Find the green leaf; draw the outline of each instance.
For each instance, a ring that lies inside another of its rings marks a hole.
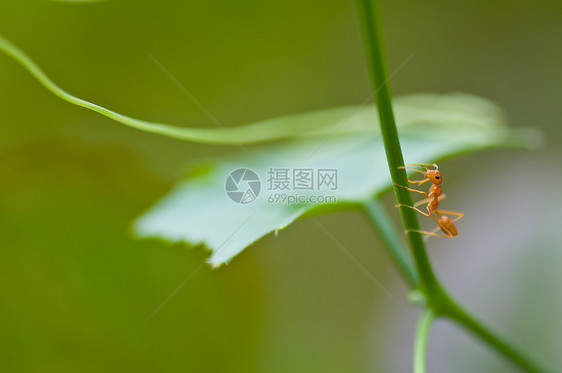
[[[94,111],[120,123],[136,129],[186,141],[231,145],[249,144],[282,139],[322,136],[330,136],[337,130],[338,134],[371,132],[378,133],[379,128],[374,106],[368,105],[330,109],[280,117],[242,126],[225,128],[219,123],[213,128],[180,127],[168,124],[151,122],[130,117],[77,97],[65,91],[49,78],[34,61],[16,46],[0,35],[0,51],[18,62],[47,89],[56,96],[72,104]],[[442,123],[447,120],[451,124],[463,125],[467,123],[474,126],[492,126],[503,121],[503,115],[496,106],[484,100],[471,96],[458,94],[439,97],[431,95],[412,96],[396,100],[395,105],[396,116],[403,125]]]
[[[232,145],[248,144],[290,138],[291,142],[262,149],[246,157],[236,157],[225,160],[215,160],[206,172],[181,182],[173,191],[135,223],[135,232],[142,237],[159,237],[172,241],[182,241],[194,244],[204,244],[214,252],[209,262],[216,264],[226,262],[253,242],[271,231],[283,228],[305,213],[324,213],[358,204],[389,187],[390,180],[387,174],[375,106],[371,105],[337,108],[275,118],[243,126],[224,128],[219,124],[217,128],[199,128],[181,127],[132,118],[69,94],[55,83],[20,49],[0,36],[0,51],[19,63],[46,88],[56,96],[72,104],[94,111],[125,125],[141,130],[187,141]],[[494,146],[522,146],[525,142],[525,134],[506,129],[503,113],[496,105],[478,97],[458,93],[446,95],[422,94],[397,98],[393,103],[407,162],[429,162],[458,153]],[[271,168],[297,169],[301,168],[338,169],[338,188],[334,191],[299,192],[301,196],[332,197],[337,198],[337,204],[304,203],[289,205],[267,203],[267,199],[275,192],[266,189],[267,171]],[[247,205],[233,203],[225,193],[224,184],[230,172],[241,167],[253,169],[261,178],[262,192],[257,200]]]
[[[305,214],[324,213],[344,208],[352,208],[382,192],[391,185],[381,138],[376,128],[376,112],[372,105],[360,111],[360,115],[349,120],[355,126],[353,131],[344,127],[337,134],[319,131],[316,137],[296,140],[262,148],[247,155],[217,159],[201,172],[184,180],[135,223],[134,230],[139,237],[159,237],[170,241],[204,245],[213,251],[209,261],[213,265],[225,263],[252,243],[270,232],[282,229]],[[472,96],[461,94],[444,95],[420,94],[395,99],[397,118],[405,160],[410,163],[426,163],[461,153],[497,146],[526,146],[532,133],[505,128],[502,111],[488,101]],[[296,169],[337,170],[337,189],[324,188],[312,191],[296,190],[285,191],[269,190],[268,173],[271,169],[288,169],[290,174]],[[257,198],[249,204],[234,203],[224,190],[229,173],[240,168],[252,169],[261,179],[261,189]],[[320,198],[335,197],[338,203],[270,203],[276,193]],[[302,123],[304,118],[321,117],[328,123],[340,122],[342,109],[331,109],[325,111],[278,119],[283,122]],[[253,130],[260,131],[256,125]]]

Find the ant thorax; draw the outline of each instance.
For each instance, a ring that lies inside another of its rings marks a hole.
[[[427,210],[430,215],[436,211],[439,205],[438,197],[434,197],[428,204],[427,206]]]
[[[431,198],[440,196],[442,193],[442,189],[440,185],[433,184],[430,189],[429,192],[429,197]]]

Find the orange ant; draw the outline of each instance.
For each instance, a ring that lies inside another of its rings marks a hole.
[[[426,231],[418,230],[408,230],[412,232],[416,232],[428,235],[447,238],[452,238],[458,235],[458,230],[456,227],[455,222],[461,219],[464,215],[463,213],[443,210],[434,210],[435,214],[440,218],[438,219],[432,214],[428,214],[412,206],[404,205],[400,204],[395,207],[401,207],[401,206],[413,209],[422,214],[426,216],[430,217],[436,222],[438,226],[435,230],[430,232]],[[443,214],[457,215],[457,217],[453,219],[449,218],[449,216]],[[440,230],[445,234],[439,234],[435,233]]]
[[[394,183],[396,185],[409,191],[416,192],[425,195],[426,199],[418,201],[412,206],[400,204],[395,207],[405,207],[413,209],[425,216],[430,217],[437,223],[438,227],[435,231],[431,232],[416,230],[410,230],[424,234],[441,237],[451,238],[458,235],[458,231],[454,223],[463,217],[462,213],[438,209],[439,201],[447,197],[442,192],[441,184],[442,182],[442,176],[436,164],[407,164],[398,168],[403,169],[407,169],[419,173],[424,174],[425,179],[421,180],[407,180],[411,183],[422,184],[431,181],[432,185],[428,193]],[[427,203],[427,214],[416,207],[424,204]],[[419,166],[424,168],[426,172],[407,166]],[[457,215],[453,220],[443,214]],[[435,233],[440,229],[445,235]],[[435,214],[440,218],[438,219],[433,215]],[[427,167],[433,167],[436,169],[431,169]]]

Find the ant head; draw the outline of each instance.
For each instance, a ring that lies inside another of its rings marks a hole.
[[[442,178],[441,174],[439,170],[427,170],[426,174],[424,175],[428,178],[429,178],[432,183],[437,185],[441,184],[442,180]]]

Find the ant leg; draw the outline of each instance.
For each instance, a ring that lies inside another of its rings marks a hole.
[[[408,170],[422,174],[425,176],[426,172],[413,168],[405,166],[399,166],[398,169],[403,169]],[[431,180],[428,178],[421,180],[412,180],[408,179],[409,182],[412,183],[422,184]]]
[[[431,236],[447,238],[452,238],[454,237],[446,228],[442,226],[436,218],[432,215],[431,216],[433,219],[438,225],[439,226],[432,231],[431,232],[419,230],[409,230],[409,232],[416,232],[427,235],[424,239],[425,240],[426,240]],[[441,230],[446,234],[440,234],[436,233],[440,230]]]
[[[400,187],[401,187],[408,190],[408,191],[415,192],[422,194],[426,196],[426,198],[430,198],[429,197],[428,193],[411,188],[395,183],[393,184]]]
[[[414,207],[417,207],[430,202],[433,199],[431,198],[425,198],[427,199],[423,199],[414,203]]]
[[[405,166],[419,166],[424,168],[431,167],[435,167],[433,168],[438,169],[438,166],[435,164],[418,164],[415,163],[411,164],[405,164]]]
[[[443,231],[444,230],[447,235],[448,236],[441,236],[439,237],[444,237],[453,238],[454,236],[444,227],[440,224],[438,220],[437,220],[432,216],[433,219],[438,225],[435,229],[428,233],[432,234],[431,235],[438,236],[440,235],[435,234],[441,230]],[[428,235],[423,239],[426,240],[431,236],[429,235]],[[455,219],[454,218],[453,222],[460,219],[460,217]],[[441,211],[443,210],[438,210]]]
[[[408,232],[415,232],[432,236],[447,238],[452,238],[455,237],[450,234],[448,235],[439,234],[432,232],[425,231],[419,230],[408,230]]]
[[[411,206],[402,204],[398,204],[394,206],[397,207],[406,207],[414,210],[425,216],[430,217],[431,215],[418,209],[418,208]]]
[[[421,180],[412,180],[408,179],[408,182],[413,183],[420,185],[425,183],[431,180],[428,177],[427,179]]]
[[[428,198],[420,200],[415,203],[414,202],[414,207],[417,207],[424,204],[431,202],[434,199],[432,198]],[[446,194],[443,194],[438,197],[438,201],[440,201],[446,198]]]
[[[426,172],[413,168],[405,166],[399,166],[398,169],[403,169],[408,170],[422,174],[424,174],[424,176]]]
[[[439,226],[437,227],[430,232],[433,236],[433,234],[435,234],[441,230],[441,226]],[[427,235],[424,237],[424,241],[430,238],[431,236],[431,235]]]
[[[454,215],[458,216],[456,218],[451,221],[455,222],[463,218],[464,214],[459,212],[450,211],[444,210],[437,210],[438,212],[442,214]]]

